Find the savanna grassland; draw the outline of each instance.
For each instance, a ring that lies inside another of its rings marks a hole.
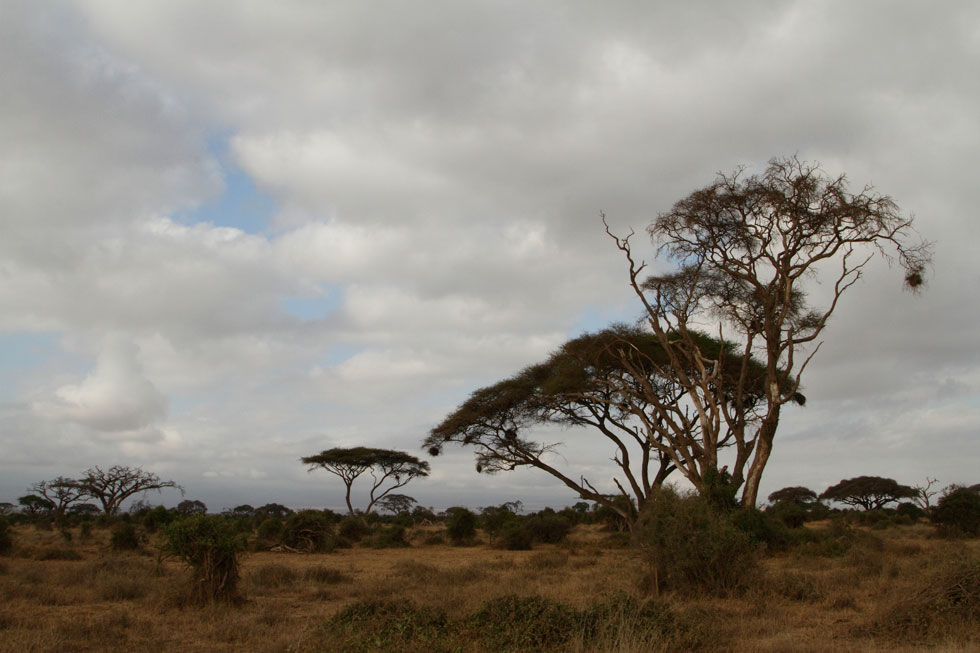
[[[410,528],[407,547],[377,549],[358,545],[321,554],[252,552],[242,555],[240,601],[198,605],[187,601],[188,569],[177,560],[161,556],[152,535],[136,552],[117,552],[109,546],[109,530],[95,528],[85,535],[73,528],[70,541],[57,531],[21,524],[12,529],[13,547],[0,561],[0,651],[523,651],[909,651],[913,650],[980,651],[980,543],[976,540],[943,540],[925,523],[874,530],[815,522],[805,527],[821,534],[784,552],[767,554],[748,588],[721,596],[656,590],[643,552],[595,525],[578,525],[561,545],[537,545],[530,551],[500,550],[481,540],[470,546],[450,546],[440,536],[441,525]]]

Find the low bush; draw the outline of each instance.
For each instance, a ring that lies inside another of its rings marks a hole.
[[[394,525],[396,526],[384,527],[380,528],[377,532],[366,540],[367,545],[373,548],[379,549],[390,548],[402,548],[410,546],[405,536],[405,527]]]
[[[941,535],[948,536],[969,536],[980,535],[980,492],[974,489],[963,487],[954,487],[941,497],[932,515],[932,521],[937,524]]]
[[[13,539],[9,522],[6,517],[0,515],[0,555],[8,554],[13,549]]]
[[[334,584],[351,581],[352,579],[338,570],[321,565],[316,565],[305,569],[303,573],[303,580],[307,582],[322,584]]]
[[[350,542],[358,542],[372,532],[371,528],[365,521],[358,517],[346,517],[338,523],[337,532],[338,536]]]
[[[904,596],[890,604],[886,604],[877,614],[871,625],[872,632],[903,642],[939,641],[965,634],[976,636],[976,626],[980,621],[980,559],[974,557],[954,560],[932,574],[914,594]]]
[[[512,523],[501,532],[497,540],[497,542],[501,548],[509,550],[530,550],[532,547],[533,539],[531,533],[527,530],[519,523]]]
[[[705,592],[723,594],[742,590],[753,582],[758,571],[757,548],[748,534],[736,527],[732,521],[732,513],[716,509],[714,503],[695,495],[681,496],[667,487],[648,501],[638,525],[638,540],[645,551],[651,567],[653,588],[657,591],[668,588],[684,591]]]
[[[781,501],[768,508],[765,513],[778,520],[786,527],[792,529],[802,528],[807,518],[807,510],[799,504],[793,501]]]
[[[129,521],[120,521],[112,528],[110,536],[110,545],[113,550],[119,551],[139,549],[142,543],[142,538],[135,524]]]
[[[469,620],[468,625],[479,634],[479,638],[490,650],[529,651],[557,649],[571,638],[581,626],[581,619],[577,611],[558,602],[536,595],[525,596],[507,595],[487,601]]]
[[[785,551],[790,547],[793,538],[785,523],[772,514],[752,508],[734,510],[731,514],[731,522],[738,529],[747,535],[752,543],[765,545],[769,551]]]
[[[263,589],[277,589],[294,585],[299,578],[299,573],[290,567],[280,563],[266,563],[256,568],[249,574],[248,579],[251,586]]]
[[[548,543],[558,543],[564,540],[573,526],[570,522],[556,514],[539,514],[528,516],[522,523],[522,527],[531,537],[535,542]]]
[[[246,545],[245,539],[228,520],[216,515],[196,515],[167,525],[164,531],[165,541],[164,550],[184,561],[193,571],[192,579],[191,598],[199,602],[227,601],[236,602],[241,598],[238,591],[240,575],[239,557]]]
[[[418,607],[406,600],[360,600],[343,609],[318,629],[315,635],[319,637],[325,636],[332,642],[343,644],[335,650],[354,651],[432,651],[432,644],[446,637],[449,629],[449,620],[445,613],[433,608]]]
[[[457,546],[472,543],[476,535],[477,517],[473,512],[465,508],[451,508],[446,520],[446,527],[447,533],[453,545]]]
[[[282,543],[294,549],[309,552],[328,552],[336,548],[336,540],[333,535],[331,526],[326,516],[316,510],[303,510],[289,516],[283,526],[281,537]]]

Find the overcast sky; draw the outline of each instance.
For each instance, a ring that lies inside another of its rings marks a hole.
[[[661,210],[740,164],[758,170],[772,157],[794,155],[890,195],[935,245],[935,268],[921,297],[901,292],[901,271],[879,263],[844,298],[804,379],[807,407],[785,410],[760,496],[790,484],[821,490],[851,475],[883,475],[904,482],[980,483],[980,276],[976,170],[980,146],[980,6],[974,2],[831,1],[707,2],[328,2],[83,0],[73,3],[0,0],[0,501],[14,501],[36,480],[79,475],[91,465],[135,464],[181,484],[212,510],[273,501],[293,506],[343,506],[342,483],[322,471],[309,474],[298,459],[330,447],[364,445],[421,452],[423,436],[473,390],[538,361],[570,337],[640,313],[628,289],[625,262],[601,229],[600,210],[616,230],[641,232]],[[432,460],[433,475],[403,489],[425,506],[488,505],[518,499],[531,508],[571,504],[577,498],[541,472],[477,475],[470,451],[457,450]],[[564,432],[566,469],[611,489],[611,453],[584,432]],[[173,506],[181,497],[172,491],[146,498]],[[637,252],[652,260],[652,248],[637,239]]]

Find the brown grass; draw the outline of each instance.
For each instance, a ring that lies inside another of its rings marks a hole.
[[[583,613],[616,596],[633,596],[643,605],[652,605],[643,590],[648,569],[637,551],[612,543],[596,528],[578,527],[566,543],[523,551],[496,550],[484,542],[468,547],[423,544],[439,529],[411,533],[409,549],[350,548],[327,554],[297,555],[262,552],[245,555],[242,570],[245,605],[192,606],[182,599],[189,572],[181,564],[143,553],[113,553],[108,546],[108,531],[95,529],[88,541],[76,536],[66,544],[59,535],[19,525],[15,530],[15,551],[0,560],[0,651],[288,651],[338,650],[324,643],[332,619],[344,610],[400,600],[408,639],[398,641],[405,650],[481,650],[480,639],[467,636],[472,617],[494,600],[505,596],[532,597]],[[650,629],[630,614],[614,615],[597,643],[577,634],[562,646],[571,651],[647,651],[689,649],[740,651],[910,651],[929,646],[951,651],[980,650],[980,541],[947,542],[933,538],[931,528],[917,525],[861,534],[842,555],[824,555],[812,547],[765,559],[762,580],[742,598],[662,596],[656,602],[672,620],[669,628]],[[453,624],[445,635],[432,635],[426,619]],[[386,642],[359,641],[351,650],[384,650]]]

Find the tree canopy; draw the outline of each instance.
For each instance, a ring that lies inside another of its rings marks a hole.
[[[365,513],[370,513],[374,505],[393,490],[404,486],[413,479],[427,476],[430,470],[429,463],[401,451],[374,448],[357,447],[353,448],[335,448],[323,451],[315,455],[301,458],[302,462],[310,466],[309,471],[320,468],[340,477],[346,486],[346,502],[350,514],[354,516],[355,512],[351,499],[352,486],[355,480],[365,473],[369,473],[373,480]],[[385,484],[391,484],[385,489]]]
[[[840,481],[826,490],[820,495],[820,499],[830,500],[853,506],[859,506],[867,510],[874,510],[879,509],[890,503],[905,498],[914,498],[919,494],[914,488],[899,484],[894,479],[872,476],[862,476]]]
[[[448,442],[476,448],[476,471],[490,474],[525,466],[537,468],[557,478],[581,497],[603,505],[631,523],[654,489],[660,486],[676,468],[689,478],[699,478],[698,459],[671,439],[672,431],[684,429],[688,448],[696,449],[701,438],[700,425],[681,404],[686,392],[657,337],[636,327],[616,325],[600,332],[581,336],[564,344],[547,359],[493,385],[474,391],[468,399],[431,431],[423,444],[436,456]],[[581,427],[609,442],[619,473],[611,480],[619,493],[602,492],[590,479],[559,468],[556,451],[562,442],[541,439],[546,426]],[[737,351],[702,333],[690,334],[700,345],[734,370],[743,367]],[[751,371],[744,384],[744,393],[761,396],[764,367],[758,361],[747,361],[744,367]]]
[[[660,343],[682,391],[682,408],[654,400],[678,419],[665,421],[668,439],[687,461],[697,461],[699,471],[688,476],[695,485],[718,472],[720,447],[730,445],[735,458],[728,463],[733,484],[742,489],[741,504],[750,508],[756,504],[762,474],[770,456],[783,405],[798,401],[802,375],[819,347],[818,340],[844,293],[861,278],[864,267],[878,254],[900,263],[907,288],[921,288],[931,259],[931,247],[916,236],[911,218],[901,216],[894,201],[868,187],[852,193],[844,176],[829,177],[817,166],[792,158],[772,160],[760,175],[720,174],[714,183],[687,196],[654,220],[647,230],[660,256],[677,266],[665,274],[646,275],[647,265],[635,257],[630,234],[621,238],[605,228],[628,261],[630,285],[643,306],[645,322]],[[723,352],[734,346],[742,353],[734,367],[701,345],[697,327],[715,323]],[[822,303],[811,301],[807,285],[822,278],[830,292]],[[755,355],[763,366],[761,393],[752,391],[757,373],[750,363]],[[647,388],[623,385],[622,392],[651,396]],[[697,423],[699,438],[691,442],[692,421]]]
[[[160,491],[165,488],[176,488],[183,494],[183,488],[171,480],[163,481],[157,475],[137,467],[115,465],[106,470],[96,466],[86,471],[83,477],[75,482],[87,495],[99,501],[106,515],[115,515],[124,501],[133,495],[153,490]]]
[[[790,502],[805,506],[817,501],[818,498],[816,493],[808,488],[800,486],[793,486],[780,489],[769,494],[768,499],[769,503]]]

